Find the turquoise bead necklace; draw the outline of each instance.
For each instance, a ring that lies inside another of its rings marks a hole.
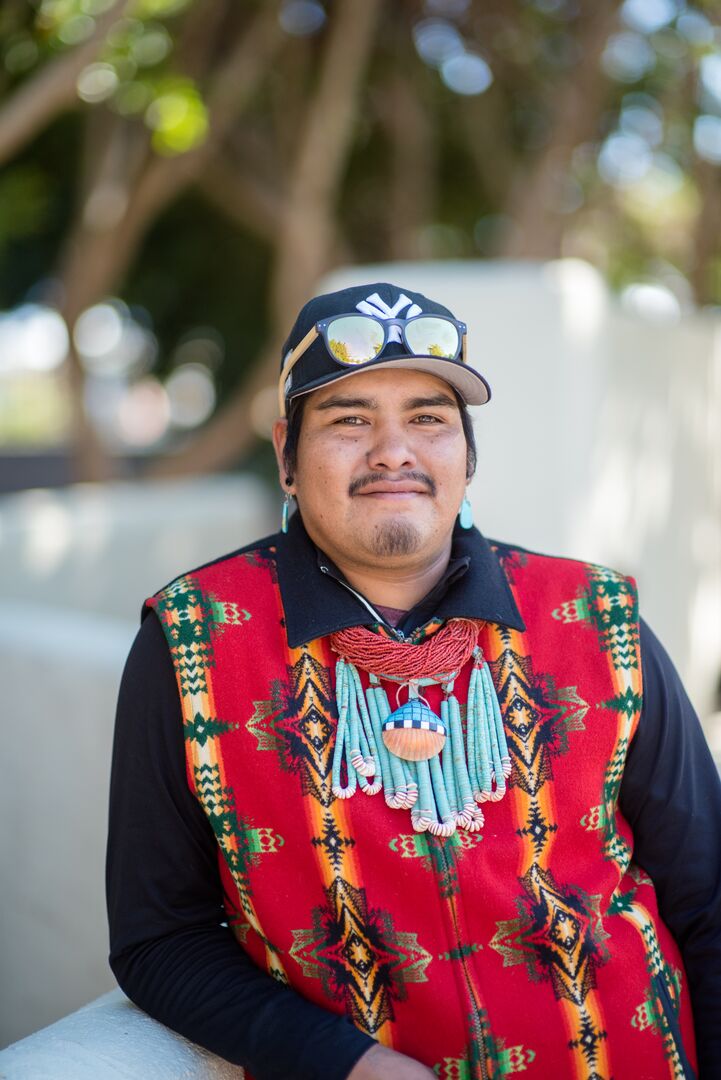
[[[512,769],[501,713],[490,672],[477,641],[479,624],[469,620],[451,620],[437,632],[436,655],[455,659],[454,670],[410,675],[409,669],[422,647],[389,640],[360,627],[332,635],[330,643],[339,656],[336,666],[336,696],[338,723],[332,765],[332,790],[335,797],[347,800],[359,789],[369,796],[383,791],[388,807],[409,809],[414,830],[448,838],[458,829],[477,832],[484,821],[480,803],[502,799]],[[454,685],[464,663],[472,659],[473,665],[470,676],[464,725]],[[422,688],[439,684],[443,692],[439,717],[421,695]],[[383,683],[397,683],[396,700],[405,686],[409,699],[392,711]],[[402,674],[387,674],[378,669],[385,655],[389,667],[402,670]],[[358,668],[368,672],[368,684],[364,691]]]

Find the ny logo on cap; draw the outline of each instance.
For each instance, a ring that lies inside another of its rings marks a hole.
[[[391,308],[376,292],[357,304],[356,308],[364,314],[383,319],[393,319],[399,317],[404,308],[409,307],[404,317],[408,319],[422,313],[422,308],[411,301],[408,297],[401,293],[395,304]],[[392,326],[389,331],[388,342],[401,342],[401,332],[399,326]]]

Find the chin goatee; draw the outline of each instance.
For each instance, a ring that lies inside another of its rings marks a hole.
[[[391,556],[412,554],[418,549],[420,538],[418,531],[411,525],[402,521],[393,521],[377,526],[374,531],[371,543],[373,553],[378,556]]]

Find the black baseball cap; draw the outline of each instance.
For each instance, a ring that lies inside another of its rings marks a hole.
[[[456,359],[433,355],[416,355],[410,352],[398,333],[372,360],[350,366],[338,361],[328,349],[322,336],[318,335],[293,365],[292,354],[318,322],[338,316],[359,313],[373,316],[380,321],[391,319],[409,319],[422,315],[438,315],[457,321],[451,311],[443,305],[419,293],[388,283],[374,283],[347,288],[314,297],[303,306],[283,347],[281,361],[280,405],[282,414],[284,404],[296,397],[338,380],[350,377],[369,368],[380,369],[394,367],[427,372],[444,380],[456,389],[466,404],[479,405],[489,401],[491,394],[490,386],[482,375],[462,359],[463,353]],[[288,367],[288,377],[283,380],[282,373]]]

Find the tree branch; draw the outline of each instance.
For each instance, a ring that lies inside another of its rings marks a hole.
[[[209,161],[208,166],[199,178],[197,186],[201,194],[231,221],[243,229],[275,244],[283,209],[283,201],[280,193],[271,190],[262,182],[234,164],[226,155],[219,153]]]
[[[285,328],[312,290],[320,274],[327,269],[337,242],[333,211],[338,190],[352,142],[353,126],[362,76],[370,55],[382,0],[337,0],[315,95],[311,101],[286,198],[287,207],[280,228],[271,292],[272,328],[270,338],[250,376],[216,416],[179,454],[159,460],[149,472],[152,477],[203,473],[226,466],[241,457],[255,437],[251,411],[255,396],[275,381],[278,369],[278,356]]]
[[[397,260],[418,258],[421,254],[420,239],[422,226],[431,220],[436,184],[435,144],[427,111],[416,87],[404,71],[392,70],[380,88],[382,103],[378,111],[380,121],[385,129],[388,143],[389,173],[389,185],[385,226],[388,240],[388,257]]]
[[[573,149],[596,133],[597,119],[609,82],[600,65],[601,57],[609,36],[616,23],[619,0],[612,0],[608,4],[596,5],[588,4],[583,25],[579,34],[579,58],[573,71],[560,77],[548,109],[552,126],[548,141],[529,168],[519,167],[506,212],[516,227],[509,233],[501,254],[507,257],[555,257],[559,254],[564,218],[557,208],[559,178],[567,172]]]
[[[315,96],[311,101],[288,192],[277,266],[271,291],[271,310],[277,326],[282,326],[289,314],[300,306],[327,264],[333,245],[333,213],[335,200],[352,142],[361,77],[367,65],[382,4],[380,0],[337,0]]]
[[[702,305],[719,302],[718,291],[714,286],[711,274],[711,269],[719,248],[719,238],[721,234],[721,183],[717,166],[696,157],[693,170],[694,178],[699,196],[699,209],[693,233],[693,243],[691,249],[691,263],[689,278],[692,285],[696,303]]]
[[[509,135],[508,108],[502,101],[502,90],[495,82],[483,95],[467,97],[458,104],[459,122],[466,150],[473,164],[480,184],[490,204],[494,206],[502,207],[507,198],[510,185],[518,163]]]
[[[220,66],[207,94],[209,133],[201,145],[177,158],[153,158],[137,189],[125,226],[132,233],[138,232],[166,205],[197,177],[227,136],[232,126],[245,108],[284,40],[277,16],[277,4],[265,3],[251,26]]]
[[[141,125],[116,122],[105,149],[104,157],[95,173],[95,183],[81,207],[60,258],[61,313],[71,328],[84,309],[117,288],[148,228],[159,212],[191,182],[216,149],[240,111],[246,106],[284,36],[277,20],[277,4],[265,4],[240,43],[231,51],[212,84],[208,99],[210,108],[210,135],[200,148],[178,159],[152,158],[136,180],[136,165],[143,162],[147,144],[147,131]],[[82,399],[82,373],[77,356],[71,347],[66,361],[74,411],[76,471],[80,479],[96,479],[108,474],[108,462],[83,410]],[[118,175],[127,174],[113,186],[113,163],[121,156],[131,163],[130,174],[124,167]]]
[[[42,66],[34,76],[23,82],[0,112],[0,165],[7,161],[54,119],[59,114],[77,104],[77,79],[86,66],[95,59],[104,42],[108,31],[121,15],[129,0],[115,0],[110,9],[97,19],[94,32],[87,41]]]
[[[220,67],[208,93],[210,132],[200,147],[178,157],[166,158],[152,156],[137,182],[128,189],[125,206],[105,217],[92,212],[98,189],[90,193],[68,240],[61,261],[61,273],[65,294],[63,314],[70,326],[89,304],[116,288],[132,260],[150,224],[201,172],[224,138],[229,128],[248,103],[284,37],[278,23],[276,4],[264,4],[254,22]],[[146,140],[144,128],[136,127],[134,139]],[[107,153],[113,155],[117,148],[110,144]]]

